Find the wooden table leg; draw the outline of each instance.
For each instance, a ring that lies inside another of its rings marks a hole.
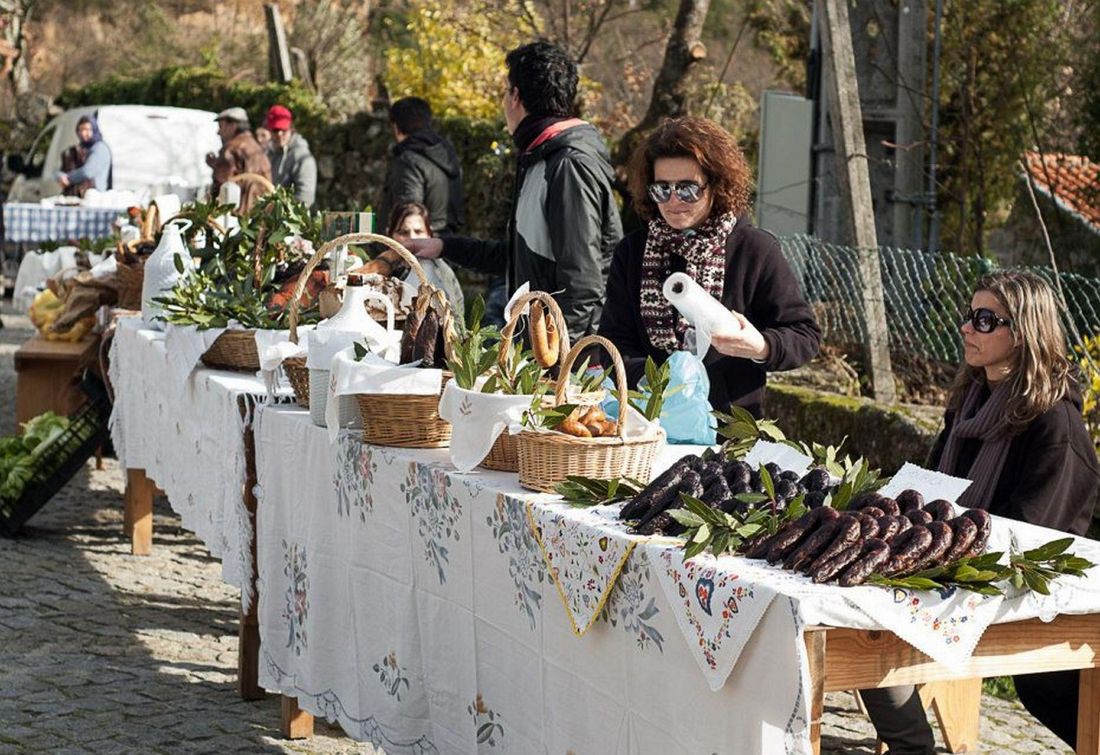
[[[820,755],[821,747],[821,729],[824,706],[826,639],[826,631],[810,629],[804,633],[810,677],[809,699],[810,716],[809,727],[811,748],[814,755]]]
[[[296,698],[281,696],[281,713],[280,730],[283,737],[287,739],[299,739],[312,737],[314,729],[314,723],[312,715],[300,709]]]
[[[982,690],[982,680],[978,678],[964,680],[932,682],[921,686],[920,695],[926,709],[930,707],[934,710],[941,729],[947,750],[951,753],[977,752],[979,744],[979,728]]]
[[[147,555],[151,554],[153,525],[153,500],[156,487],[146,476],[143,469],[128,469],[125,502],[127,514],[125,518],[129,525],[131,541],[131,551],[133,555]]]
[[[260,638],[257,609],[259,597],[256,575],[257,571],[256,514],[257,502],[253,491],[257,481],[256,470],[254,433],[249,426],[244,432],[245,468],[245,479],[242,496],[245,507],[249,514],[249,523],[252,530],[250,559],[251,565],[251,590],[253,596],[248,613],[241,611],[239,625],[238,662],[238,685],[240,697],[245,700],[257,700],[265,698],[266,692],[259,684],[258,679]],[[245,405],[241,405],[242,414],[246,409]]]
[[[1078,721],[1076,751],[1077,755],[1100,755],[1100,668],[1093,667],[1080,671]]]

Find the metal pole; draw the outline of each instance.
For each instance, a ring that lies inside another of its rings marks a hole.
[[[934,26],[934,36],[932,96],[932,116],[930,138],[930,164],[927,197],[931,215],[929,233],[929,251],[937,252],[939,241],[939,213],[937,205],[937,159],[939,112],[940,78],[942,9],[943,0],[936,0]]]

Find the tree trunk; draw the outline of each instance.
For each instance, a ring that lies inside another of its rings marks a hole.
[[[618,168],[618,174],[638,143],[664,118],[686,115],[687,78],[694,65],[705,58],[706,51],[701,38],[704,23],[711,0],[680,0],[679,7],[666,48],[663,62],[655,80],[650,101],[646,113],[640,122],[624,134],[615,151],[613,162]]]
[[[4,22],[3,32],[4,42],[16,51],[7,74],[14,98],[31,92],[31,82],[28,63],[29,53],[25,29],[32,15],[37,0],[6,0],[0,3],[0,17]]]

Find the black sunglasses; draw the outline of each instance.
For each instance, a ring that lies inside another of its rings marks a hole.
[[[963,323],[969,322],[976,332],[986,334],[991,333],[999,326],[1011,324],[1011,319],[1001,317],[991,310],[987,308],[980,308],[976,310],[972,309],[968,309],[964,317]]]
[[[695,181],[681,181],[672,183],[664,181],[659,181],[647,185],[647,193],[654,202],[661,204],[669,202],[674,192],[680,201],[687,203],[694,203],[700,200],[707,185],[701,185]]]

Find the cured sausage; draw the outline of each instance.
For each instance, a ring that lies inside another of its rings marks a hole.
[[[884,516],[886,512],[877,506],[867,506],[858,510],[858,513],[862,515],[868,515],[874,518],[878,518]]]
[[[414,307],[407,318],[403,332],[400,347],[400,360],[402,364],[407,364],[415,361],[414,352],[417,337],[423,318],[423,313],[421,313],[418,307]]]
[[[860,538],[861,526],[861,521],[857,516],[850,514],[844,514],[837,521],[837,527],[835,536],[821,552],[805,569],[806,574],[814,572],[827,562],[835,558],[844,550],[857,542]]]
[[[810,570],[810,575],[815,583],[821,583],[829,581],[835,577],[844,569],[858,559],[862,551],[863,543],[859,540],[849,545],[831,559]]]
[[[890,576],[904,572],[917,562],[924,553],[932,544],[932,533],[923,525],[915,525],[904,533],[896,536],[891,546],[891,555],[883,567],[882,574]]]
[[[915,525],[927,525],[933,521],[932,515],[920,509],[911,509],[903,515]]]
[[[876,537],[888,543],[900,530],[900,524],[898,520],[901,518],[887,515],[878,519],[879,531]]]
[[[793,571],[801,571],[804,566],[811,562],[828,546],[835,536],[839,528],[839,519],[834,519],[821,525],[795,549],[788,555],[784,562],[784,568]]]
[[[974,557],[980,555],[985,552],[991,532],[992,520],[990,515],[987,511],[979,509],[969,509],[961,515],[974,521],[977,527],[977,534],[967,556]]]
[[[556,364],[560,355],[559,344],[559,335],[554,318],[549,316],[541,302],[535,301],[530,304],[530,335],[533,355],[537,363],[546,370]]]
[[[860,524],[860,539],[866,539],[878,536],[880,531],[879,519],[866,514],[866,510],[859,512]]]
[[[834,509],[818,508],[790,523],[790,527],[785,527],[776,533],[776,537],[772,540],[766,553],[769,563],[776,563],[787,555],[823,522],[837,519],[839,515]]]
[[[884,540],[877,538],[869,538],[865,543],[858,559],[848,566],[839,576],[839,585],[847,587],[862,584],[869,576],[885,564],[890,555],[890,546]]]
[[[628,520],[637,518],[644,514],[653,504],[678,487],[683,473],[690,469],[693,460],[698,460],[699,456],[689,455],[675,462],[621,509],[619,515],[619,520]]]
[[[953,518],[955,515],[954,507],[950,502],[944,499],[936,499],[923,507],[923,511],[932,515],[933,519],[937,521],[947,521]]]
[[[919,491],[908,489],[898,494],[896,501],[900,508],[901,513],[906,513],[913,510],[922,509],[925,503],[924,497]]]
[[[917,572],[939,564],[943,556],[951,545],[953,536],[951,526],[944,521],[935,521],[926,526],[932,535],[932,542],[928,549],[923,553],[918,561],[906,571]]]
[[[942,560],[945,565],[951,564],[968,555],[970,549],[978,533],[978,528],[974,521],[968,517],[959,516],[950,521],[953,536],[951,546],[944,554]]]
[[[887,514],[893,516],[898,516],[902,513],[900,507],[896,500],[891,498],[884,498],[878,502],[877,506]]]

